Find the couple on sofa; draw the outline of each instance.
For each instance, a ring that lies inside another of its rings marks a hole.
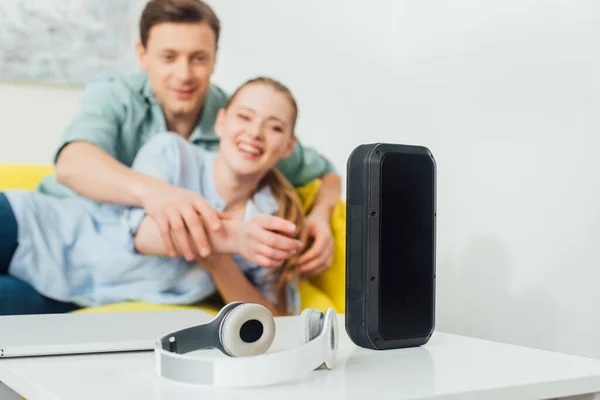
[[[294,133],[298,107],[287,87],[269,78],[250,79],[230,97],[209,81],[216,61],[220,24],[214,12],[199,0],[150,0],[141,15],[138,54],[143,73],[116,74],[88,85],[83,95],[81,108],[68,128],[56,158],[56,174],[42,181],[36,192],[6,191],[0,197],[0,314],[22,314],[72,311],[80,307],[134,300],[171,304],[191,304],[218,293],[225,302],[240,300],[263,304],[277,316],[299,312],[298,277],[320,275],[330,266],[334,248],[330,224],[331,213],[341,194],[340,177],[334,173],[331,164],[314,150],[302,147]],[[310,212],[306,216],[294,189],[318,178],[322,181]]]

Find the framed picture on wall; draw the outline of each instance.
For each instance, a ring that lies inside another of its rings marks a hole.
[[[134,61],[133,35],[131,33],[134,8],[131,0],[1,0],[0,5],[0,80],[46,83],[65,85],[80,85],[109,68],[126,66]]]

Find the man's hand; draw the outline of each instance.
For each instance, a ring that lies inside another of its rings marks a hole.
[[[147,193],[143,198],[143,206],[150,217],[154,220],[157,225],[170,257],[184,256],[186,260],[191,261],[196,258],[194,248],[203,257],[209,256],[211,250],[207,236],[207,231],[202,219],[208,222],[208,228],[216,231],[221,228],[221,219],[225,218],[223,214],[211,207],[205,199],[197,193],[184,189],[165,184],[158,189]]]
[[[237,237],[236,247],[240,255],[253,262],[264,267],[271,268],[276,268],[281,266],[287,258],[299,251],[303,244],[298,240],[293,238],[296,231],[296,226],[289,221],[275,216],[261,214],[248,221],[241,224]]]
[[[308,246],[312,240],[312,245],[299,259],[299,273],[305,276],[315,276],[321,274],[331,266],[335,246],[330,224],[333,210],[340,198],[341,194],[341,178],[338,174],[332,173],[328,173],[321,177],[321,185],[314,201],[313,207],[306,220],[306,233],[307,238],[301,238]]]
[[[300,274],[307,276],[315,276],[321,274],[331,266],[334,252],[334,241],[331,229],[329,218],[330,213],[314,210],[307,216],[306,223],[306,234],[307,238],[303,240],[307,243],[313,241],[312,245],[298,260],[299,266],[298,266]]]

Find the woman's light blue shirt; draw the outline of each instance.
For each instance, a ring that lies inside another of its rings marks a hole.
[[[77,197],[60,199],[40,193],[17,190],[10,190],[5,193],[15,213],[19,228],[18,237],[19,244],[9,267],[9,273],[29,283],[45,296],[62,301],[76,302],[88,306],[133,300],[172,304],[189,304],[201,301],[217,292],[209,273],[195,262],[188,262],[182,258],[157,257],[139,254],[134,248],[133,237],[145,215],[145,209],[106,204],[98,205]],[[227,205],[217,192],[214,184],[213,169],[216,153],[204,150],[173,133],[162,133],[154,136],[140,149],[132,169],[201,194],[211,206],[222,211]],[[271,286],[278,277],[273,274],[273,270],[261,267],[236,254],[232,256],[237,265],[266,298],[275,303],[275,296]],[[275,214],[280,206],[267,186],[257,193],[246,205],[245,221],[259,214]],[[293,281],[288,291],[288,301],[291,313],[298,314],[300,304],[297,281]]]

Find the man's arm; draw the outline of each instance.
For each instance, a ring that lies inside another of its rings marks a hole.
[[[327,173],[321,177],[321,184],[318,191],[311,209],[310,214],[319,214],[328,220],[330,219],[334,208],[341,198],[341,179],[340,175],[333,173]]]
[[[56,175],[58,182],[70,188],[81,196],[103,203],[114,203],[141,207],[144,203],[144,199],[154,192],[158,192],[166,189],[168,185],[163,181],[151,176],[137,172],[119,162],[111,155],[97,145],[86,141],[69,142],[59,154],[56,163]]]
[[[298,140],[292,155],[278,164],[280,170],[294,186],[302,186],[316,179],[321,179],[321,184],[307,218],[306,237],[301,239],[305,243],[313,242],[311,247],[298,260],[300,272],[305,276],[312,276],[319,275],[330,267],[333,259],[334,249],[334,242],[331,230],[331,220],[333,209],[341,197],[341,177],[337,174],[331,162],[312,148],[303,146]]]
[[[280,161],[277,165],[278,170],[291,182],[293,186],[297,187],[305,185],[316,179],[321,178],[327,174],[336,172],[332,163],[325,157],[313,148],[304,146],[299,139],[295,145],[294,150],[290,156]]]
[[[118,106],[121,102],[117,96],[112,81],[95,82],[88,85],[83,93],[79,110],[63,134],[62,143],[55,158],[57,181],[80,195],[98,202],[132,205],[141,205],[143,193],[151,187],[160,187],[161,182],[130,170],[127,166],[117,160],[117,150],[120,145],[121,127],[125,118],[124,111]]]
[[[298,269],[301,274],[305,276],[314,276],[319,275],[328,269],[332,263],[335,250],[335,243],[331,229],[331,221],[333,210],[340,199],[341,195],[341,179],[338,174],[329,173],[321,178],[322,182],[311,209],[307,216],[305,237],[300,240],[312,246],[298,259]]]

